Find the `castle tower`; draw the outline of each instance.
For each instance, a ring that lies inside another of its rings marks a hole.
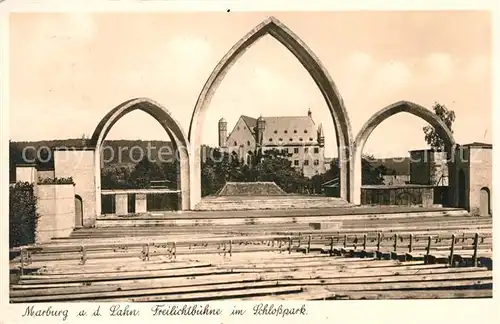
[[[325,145],[325,138],[322,125],[320,122],[317,133],[318,134],[318,138],[317,138],[319,146],[322,147]]]
[[[257,120],[257,130],[256,135],[257,143],[258,145],[262,145],[263,141],[263,136],[265,128],[265,125],[266,123],[263,117],[261,115]]]
[[[225,119],[223,118],[221,118],[218,123],[219,137],[218,141],[219,143],[219,147],[222,148],[226,148],[227,146],[227,123]]]

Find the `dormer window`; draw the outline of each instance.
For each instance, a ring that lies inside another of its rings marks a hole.
[[[286,134],[289,132],[286,130],[283,132]]]
[[[235,140],[234,142],[234,146],[237,146],[237,142]]]
[[[276,130],[273,132],[276,134],[279,132]]]
[[[294,130],[294,133],[297,133],[297,130]]]
[[[292,138],[289,139],[291,143],[293,140]]]
[[[311,137],[310,136],[309,141],[313,141],[313,138]]]
[[[283,141],[283,139],[281,138],[279,138],[279,141]]]
[[[309,131],[305,130],[304,129],[304,133],[307,133]]]
[[[299,138],[299,141],[303,141],[303,138]]]
[[[269,142],[272,142],[274,140],[271,138],[269,138]]]
[[[247,141],[247,145],[250,146],[250,141]]]

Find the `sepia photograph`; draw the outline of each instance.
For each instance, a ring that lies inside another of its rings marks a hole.
[[[154,302],[153,315],[181,313],[204,315],[217,311],[209,304],[179,307],[161,302],[389,300],[493,298],[493,257],[492,16],[490,11],[315,11],[235,12],[228,10],[214,12],[11,12],[8,19],[9,141],[9,304],[27,304],[22,317],[55,316],[58,303],[112,302],[111,315],[128,315],[134,311],[119,303]],[[305,308],[279,308],[278,304],[256,304],[253,314],[305,314]],[[37,303],[49,303],[53,306],[40,308]]]

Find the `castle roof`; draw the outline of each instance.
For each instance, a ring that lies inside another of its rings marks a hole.
[[[276,116],[274,117],[262,117],[265,122],[265,128],[263,136],[263,145],[270,145],[293,144],[298,145],[305,144],[309,144],[317,141],[316,127],[314,122],[310,116]],[[246,116],[241,116],[251,133],[256,137],[255,130],[257,126],[257,119]]]

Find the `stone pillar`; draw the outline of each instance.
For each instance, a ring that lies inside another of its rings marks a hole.
[[[447,161],[448,175],[448,186],[449,190],[448,195],[448,205],[452,207],[458,207],[459,203],[458,199],[459,195],[459,188],[457,167],[460,162],[461,156],[457,156],[457,151],[455,145],[451,145],[453,146],[447,148],[446,152],[447,156],[446,157]]]
[[[189,156],[189,164],[187,165],[189,172],[186,176],[190,184],[185,190],[184,187],[184,183],[185,182],[181,181],[181,190],[185,198],[184,193],[187,193],[189,198],[188,202],[186,204],[186,200],[183,200],[183,210],[195,209],[196,205],[201,202],[201,169],[200,150],[198,147],[197,149],[193,147]],[[183,171],[185,167],[183,161],[181,161],[181,176],[184,180]]]
[[[351,203],[357,205],[361,205],[361,197],[362,175],[362,156],[360,148],[355,148],[354,155],[354,161],[352,161],[353,165],[354,165],[352,179],[353,177],[352,187],[353,185],[352,192]]]
[[[118,215],[127,215],[128,213],[128,194],[126,193],[119,193],[121,194],[116,194],[115,199],[115,214]]]
[[[27,182],[31,184],[36,184],[37,180],[37,173],[35,165],[29,164],[25,165],[20,165],[16,166],[16,182]]]
[[[142,213],[146,213],[147,211],[147,195],[142,193],[136,193],[135,198],[135,213],[139,214]]]

